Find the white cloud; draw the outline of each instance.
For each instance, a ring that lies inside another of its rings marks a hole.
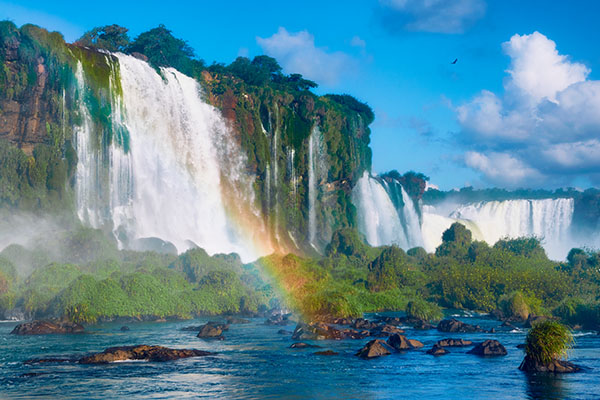
[[[466,164],[482,173],[489,182],[516,185],[528,183],[532,185],[541,184],[557,185],[566,184],[583,175],[594,181],[600,174],[600,81],[586,79],[591,71],[583,64],[571,61],[557,51],[555,43],[540,33],[536,32],[529,35],[514,35],[502,48],[512,59],[504,85],[504,93],[500,95],[484,90],[470,101],[456,108],[457,119],[461,126],[460,139],[474,150],[465,155]]]
[[[366,47],[366,42],[358,36],[354,36],[351,40],[350,44],[355,47],[362,48],[360,49],[365,49]]]
[[[389,10],[400,15],[391,15],[398,18],[387,19],[386,25],[397,23],[400,19],[404,29],[412,31],[420,31],[436,33],[462,33],[471,25],[485,14],[486,5],[484,0],[380,0],[380,4]]]
[[[336,85],[342,76],[353,72],[357,66],[356,60],[343,52],[329,52],[327,48],[321,47],[316,47],[313,35],[306,31],[302,31],[295,33],[289,32],[281,26],[277,33],[267,38],[257,37],[257,42],[266,54],[277,59],[287,73],[299,73],[307,78],[326,85],[332,86]]]

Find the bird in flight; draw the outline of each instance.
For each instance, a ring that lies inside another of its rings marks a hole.
[[[452,62],[450,63],[452,64],[456,64],[458,60],[457,58]]]

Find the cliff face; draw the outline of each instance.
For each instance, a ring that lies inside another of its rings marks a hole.
[[[317,96],[303,88],[291,89],[283,86],[250,84],[232,74],[207,70],[195,77],[204,89],[205,100],[219,109],[231,128],[246,158],[245,173],[253,177],[255,202],[274,241],[280,248],[308,253],[324,249],[335,229],[356,225],[356,213],[350,199],[350,192],[363,171],[370,168],[369,125],[373,118],[371,109],[348,96]],[[123,95],[119,79],[119,61],[110,54],[65,43],[61,35],[30,25],[18,29],[11,22],[1,22],[0,27],[0,156],[0,205],[30,210],[75,210],[77,170],[76,134],[90,117],[94,135],[93,148],[99,199],[107,198],[109,149],[114,140],[127,152],[127,133],[117,131],[115,98]],[[85,73],[86,88],[81,87],[80,73]],[[82,115],[82,103],[90,115]]]

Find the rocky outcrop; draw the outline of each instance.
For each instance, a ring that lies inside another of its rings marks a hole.
[[[370,341],[354,355],[364,359],[370,359],[391,354],[391,350],[387,344],[383,340],[375,339]]]
[[[22,335],[31,335],[54,334],[61,334],[80,333],[84,331],[84,327],[77,323],[61,321],[52,321],[42,320],[17,325],[11,332],[11,334]]]
[[[328,339],[333,340],[339,340],[345,337],[342,331],[321,322],[314,322],[309,324],[299,323],[296,327],[292,336],[292,340],[324,340]]]
[[[202,338],[215,338],[222,339],[223,337],[222,335],[223,331],[222,326],[216,325],[210,324],[212,323],[208,323],[200,327],[197,337]]]
[[[405,332],[405,331],[392,325],[386,325],[377,326],[376,328],[371,331],[371,336],[380,336],[378,337],[389,336],[395,334],[401,334]]]
[[[470,346],[474,343],[472,341],[460,339],[446,338],[448,339],[438,340],[437,345],[444,347],[461,347]]]
[[[404,335],[396,334],[392,334],[388,339],[386,343],[392,348],[398,351],[402,351],[411,350],[418,348],[423,347],[423,344],[419,341],[406,338]]]
[[[440,321],[436,329],[441,332],[454,333],[467,333],[482,332],[486,332],[486,330],[477,325],[473,325],[465,323],[454,318]]]
[[[372,322],[362,318],[357,318],[351,326],[353,328],[359,330],[372,330],[378,328],[379,324],[375,322]]]
[[[495,340],[487,340],[478,344],[472,349],[468,351],[469,354],[473,354],[481,356],[503,356],[508,354],[505,348],[499,341]]]
[[[443,347],[437,344],[434,344],[433,347],[426,352],[427,354],[437,356],[444,355],[449,353],[449,351]]]
[[[527,355],[519,367],[520,370],[527,372],[538,372],[561,373],[570,373],[582,371],[581,367],[567,361],[561,360],[556,359],[551,362],[547,364],[543,364],[538,362],[532,358]]]
[[[102,352],[93,354],[89,356],[79,359],[79,363],[84,364],[103,364],[117,361],[134,360],[141,360],[157,362],[171,361],[183,358],[207,356],[214,354],[209,352],[192,349],[172,349],[160,346],[137,345],[137,346],[112,347],[107,349]]]

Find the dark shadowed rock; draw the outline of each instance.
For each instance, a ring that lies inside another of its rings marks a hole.
[[[362,348],[358,351],[355,355],[364,359],[369,359],[387,355],[391,354],[390,348],[383,340],[375,339],[370,341]]]
[[[443,347],[437,344],[434,344],[432,348],[428,350],[427,351],[426,353],[430,355],[441,356],[439,355],[444,355],[449,353],[449,351]]]
[[[472,341],[460,339],[446,338],[448,339],[444,339],[437,342],[438,345],[444,347],[463,347],[472,345],[473,343]]]
[[[276,333],[283,335],[289,335],[293,334],[293,332],[283,329],[281,329]]]
[[[243,318],[235,317],[229,317],[226,319],[226,323],[229,324],[246,324],[251,322],[252,321]]]
[[[127,326],[122,326],[120,329],[120,331],[124,332],[129,331],[130,331],[130,328]]]
[[[315,345],[310,344],[302,342],[297,342],[299,343],[293,343],[290,347],[290,348],[295,349],[316,348],[321,348],[321,346]]]
[[[481,356],[503,356],[507,354],[505,347],[501,343],[496,340],[487,340],[478,344],[472,349],[468,351],[469,354],[473,354]]]
[[[485,332],[485,330],[479,326],[475,325],[468,324],[452,318],[452,319],[443,320],[438,324],[437,329],[441,332],[462,333]]]
[[[339,353],[332,350],[327,350],[323,351],[319,351],[314,353],[316,355],[330,356],[339,355]]]
[[[59,334],[80,333],[84,331],[84,327],[81,325],[76,323],[63,321],[53,321],[42,320],[38,321],[34,321],[17,325],[11,332],[11,334],[22,335],[31,335],[54,334]]]
[[[375,322],[372,322],[362,318],[357,318],[351,326],[353,328],[359,330],[372,330],[378,327],[379,324]]]
[[[266,320],[264,324],[267,325],[280,325],[282,326],[290,324],[291,322],[289,319],[289,315],[277,314],[271,316]]]
[[[582,368],[579,366],[564,360],[554,360],[548,364],[541,364],[536,361],[528,356],[526,356],[523,361],[519,367],[520,370],[527,372],[538,372],[561,373],[570,373],[582,371]]]
[[[100,353],[96,353],[86,357],[79,359],[79,363],[84,364],[102,364],[116,361],[133,360],[141,360],[159,362],[170,361],[184,358],[205,356],[214,354],[209,352],[192,349],[172,349],[160,346],[136,345],[138,346],[131,346],[115,347],[109,348]]]
[[[392,334],[388,339],[386,343],[391,347],[396,350],[400,351],[411,350],[421,346],[413,346],[410,340],[403,335],[399,334]]]
[[[371,336],[377,336],[381,337],[388,336],[395,334],[399,334],[404,333],[404,330],[400,329],[393,325],[385,324],[386,325],[381,325],[371,331]]]
[[[208,323],[202,326],[201,326],[198,334],[197,337],[202,338],[221,338],[222,336],[223,330],[218,326]]]
[[[341,331],[322,322],[313,322],[309,324],[298,323],[293,333],[292,338],[294,340],[324,340],[328,339],[333,340],[339,340],[344,338],[344,334]]]
[[[342,332],[344,338],[349,339],[362,339],[371,336],[371,332],[367,330],[358,331],[350,328],[341,331],[341,334]]]

